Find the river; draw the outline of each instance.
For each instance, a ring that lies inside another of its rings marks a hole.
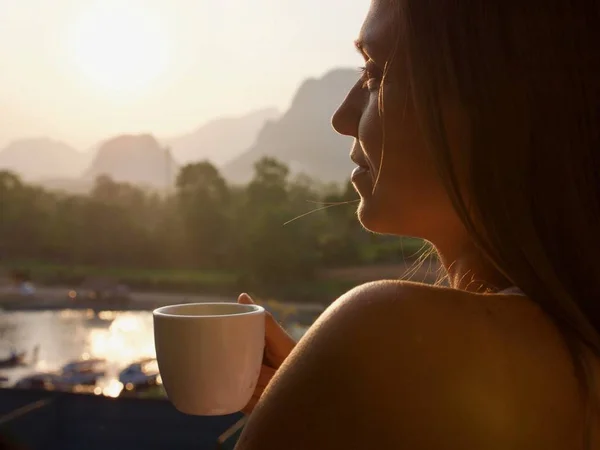
[[[96,313],[91,310],[60,310],[56,311],[22,312],[0,312],[0,359],[7,358],[12,350],[27,352],[27,366],[9,369],[0,369],[0,377],[8,378],[6,385],[10,386],[23,377],[38,372],[56,371],[65,364],[75,360],[93,358],[104,358],[107,362],[107,375],[98,381],[95,392],[109,396],[118,396],[123,386],[118,381],[118,373],[135,360],[155,357],[153,334],[152,313],[147,311],[116,312],[104,311]],[[306,330],[306,327],[291,323],[287,330],[298,340]],[[36,360],[32,360],[35,347],[38,347]]]
[[[13,349],[19,352],[27,351],[27,366],[11,369],[0,369],[0,376],[7,377],[9,386],[22,377],[37,372],[55,371],[65,364],[74,360],[92,358],[105,358],[107,362],[107,375],[99,381],[98,386],[104,394],[113,396],[121,390],[117,380],[119,371],[137,359],[155,356],[153,339],[152,316],[151,312],[113,312],[107,311],[96,313],[89,310],[63,310],[59,311],[25,312],[5,312],[0,314],[0,359],[8,356]],[[37,361],[32,361],[34,347],[38,347]]]

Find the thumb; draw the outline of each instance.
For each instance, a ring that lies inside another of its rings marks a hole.
[[[267,364],[276,368],[280,366],[290,353],[296,343],[276,320],[270,312],[266,310],[265,319],[266,358]],[[251,305],[256,304],[248,294],[244,293],[238,297],[238,303]]]
[[[249,295],[250,294],[244,293],[243,293],[239,295],[238,299],[238,303],[243,304],[248,304],[252,305],[255,304],[255,303]]]

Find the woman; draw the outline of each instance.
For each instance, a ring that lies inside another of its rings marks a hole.
[[[361,199],[358,216],[365,228],[378,233],[419,236],[433,242],[448,273],[451,289],[396,281],[378,282],[357,288],[336,301],[297,346],[270,320],[265,364],[256,398],[272,379],[254,410],[238,446],[239,450],[302,449],[532,449],[557,450],[600,449],[598,394],[600,387],[600,267],[596,255],[600,246],[600,53],[600,14],[596,3],[579,0],[374,0],[356,45],[366,61],[363,74],[332,119],[335,130],[356,139],[350,157],[359,165],[352,178]]]

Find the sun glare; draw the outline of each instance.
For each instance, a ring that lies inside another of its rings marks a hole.
[[[118,93],[139,91],[151,85],[166,69],[169,57],[168,41],[165,30],[160,18],[142,4],[131,2],[105,0],[89,5],[75,21],[70,38],[73,62],[77,70],[97,87]]]

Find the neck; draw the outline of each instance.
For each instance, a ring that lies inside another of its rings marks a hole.
[[[436,246],[442,264],[446,270],[449,276],[450,286],[453,288],[477,293],[494,292],[508,288],[512,285],[482,253],[482,252],[471,243],[460,245],[446,245]]]

